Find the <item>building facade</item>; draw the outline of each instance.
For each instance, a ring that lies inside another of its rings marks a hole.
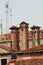
[[[11,41],[9,36],[9,34],[0,34],[0,46],[1,48],[0,48],[0,65],[6,65],[11,57],[10,52],[9,51],[5,50],[5,47],[7,47],[7,46],[11,48]],[[4,47],[4,46],[6,46]],[[1,46],[2,46],[2,47]],[[7,49],[8,49],[8,48]]]
[[[5,42],[1,43],[1,46],[2,44],[6,45],[6,47],[9,46],[10,48],[13,49],[13,53],[12,53],[13,56],[11,56],[11,54],[8,51],[5,51],[6,52],[6,54],[8,54],[8,56],[7,55],[5,57],[7,56],[7,60],[10,59],[11,57],[14,57],[9,62],[7,61],[8,63],[7,63],[8,65],[14,65],[15,64],[15,65],[35,65],[35,64],[37,65],[38,64],[38,65],[43,65],[43,30],[40,29],[40,26],[36,26],[36,25],[34,25],[31,27],[31,31],[30,32],[28,28],[29,28],[28,23],[27,23],[23,21],[22,23],[21,22],[19,27],[13,26],[10,28],[11,32],[10,33],[3,36],[3,35],[2,36],[0,35],[1,37],[0,37],[0,42],[4,40]],[[17,58],[15,59],[15,56],[17,55]],[[4,51],[2,51],[2,54],[4,54],[3,52],[4,52]],[[0,61],[2,63],[3,62],[3,60]],[[6,60],[5,60],[5,64],[4,65],[6,64]],[[8,35],[6,36],[6,35]],[[16,50],[14,51],[14,50]],[[0,52],[1,53],[1,51]],[[15,52],[15,51],[17,51]],[[16,53],[16,55],[15,54]],[[10,64],[10,63],[12,63]],[[4,56],[3,56],[4,57]],[[2,57],[1,57],[2,58]],[[2,65],[2,64],[1,65]]]

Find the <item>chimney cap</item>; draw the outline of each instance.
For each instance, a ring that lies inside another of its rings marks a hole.
[[[40,29],[42,27],[34,25],[30,28],[33,29]]]
[[[23,24],[30,25],[24,21],[23,20],[20,24],[20,25]]]
[[[19,29],[19,27],[13,25],[13,26],[8,29],[14,30],[12,29]]]

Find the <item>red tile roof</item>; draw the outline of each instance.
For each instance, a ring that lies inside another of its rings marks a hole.
[[[7,38],[7,40],[11,40],[11,34],[9,33],[5,34],[0,34],[0,41],[6,40],[5,39],[5,35]]]

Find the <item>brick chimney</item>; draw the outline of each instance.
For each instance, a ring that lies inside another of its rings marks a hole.
[[[28,47],[28,23],[26,23],[23,21],[20,25],[20,35],[19,40],[20,38],[19,42],[20,50],[26,50]]]
[[[31,28],[32,30],[32,46],[33,44],[32,48],[33,47],[40,45],[40,41],[39,37],[40,39],[39,35],[40,31],[40,27],[38,26],[33,25]]]
[[[9,29],[11,29],[11,34],[12,46],[13,51],[14,49],[17,50],[17,45],[18,47],[17,43],[18,45],[18,27],[13,26]]]

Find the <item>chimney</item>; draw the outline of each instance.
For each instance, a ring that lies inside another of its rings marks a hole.
[[[20,25],[20,36],[19,40],[20,38],[19,42],[20,50],[26,50],[28,47],[28,23],[26,23],[23,21]]]
[[[39,35],[40,31],[40,27],[38,26],[33,25],[31,28],[32,30],[32,46],[33,44],[32,48],[33,47],[40,45],[40,41],[39,37],[40,39]]]
[[[12,44],[12,48],[13,50],[17,50],[18,48],[18,27],[13,26],[9,29],[11,29],[11,36]]]

